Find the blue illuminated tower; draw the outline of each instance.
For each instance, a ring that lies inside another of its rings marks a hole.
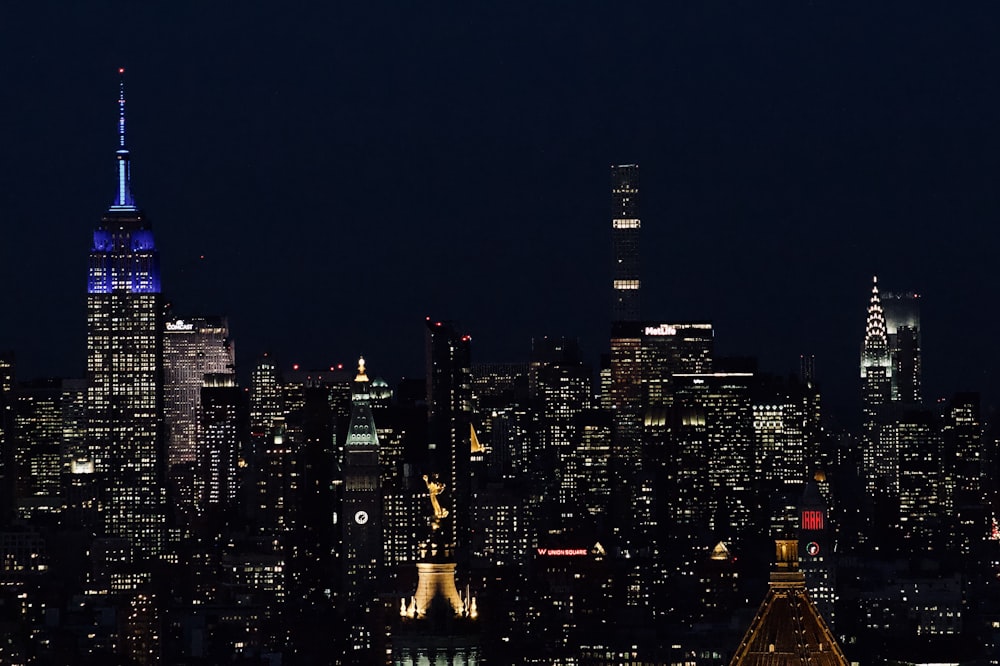
[[[96,228],[89,260],[87,308],[87,445],[102,487],[104,534],[131,540],[135,559],[157,556],[162,549],[166,507],[162,468],[163,405],[162,314],[158,255],[149,223],[136,205],[130,188],[130,158],[125,139],[125,98],[123,80],[120,87],[119,105],[116,197]]]

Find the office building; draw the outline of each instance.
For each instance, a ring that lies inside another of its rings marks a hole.
[[[226,319],[222,317],[168,317],[164,323],[163,343],[164,347],[164,413],[167,437],[167,469],[175,510],[184,513],[198,512],[198,500],[204,494],[201,484],[202,474],[197,468],[200,403],[205,375],[235,374],[235,358]]]
[[[160,289],[159,259],[150,223],[135,202],[131,189],[130,154],[126,145],[124,83],[120,88],[119,103],[116,196],[94,233],[88,273],[87,318],[87,440],[104,492],[103,514],[104,530],[108,536],[130,539],[138,558],[159,555],[163,544],[166,504],[163,468],[163,424],[162,309]]]
[[[197,499],[197,505],[203,509],[235,507],[238,499],[238,474],[243,447],[249,436],[249,408],[246,395],[236,384],[234,375],[227,373],[205,375],[200,393],[200,409],[195,464],[199,478],[200,494]]]
[[[437,474],[438,480],[446,485],[457,519],[445,523],[444,529],[451,530],[447,540],[456,546],[462,557],[469,528],[468,502],[470,493],[471,463],[472,378],[471,365],[471,337],[459,333],[454,322],[433,321],[428,319],[426,323],[426,369],[428,424],[428,455],[431,474]]]
[[[922,384],[921,334],[919,305],[921,295],[911,292],[898,293],[884,292],[880,296],[885,318],[887,337],[892,365],[891,380],[891,400],[904,403],[921,404]]]
[[[578,437],[576,418],[592,405],[592,369],[583,362],[579,342],[565,338],[543,338],[533,340],[529,385],[532,389],[531,397],[540,409],[540,435],[544,458],[552,469],[547,480],[552,490],[549,494],[556,502],[555,510],[561,523],[573,524],[579,521],[580,472],[575,447]]]
[[[734,372],[681,373],[675,375],[674,420],[676,434],[667,451],[667,458],[662,460],[667,479],[663,495],[667,519],[677,537],[683,539],[684,535],[711,534],[711,541],[722,539],[728,544],[737,545],[752,525],[755,501],[754,454],[755,450],[752,396],[754,381],[753,373]]]
[[[643,467],[644,450],[648,453],[665,452],[666,412],[674,403],[675,379],[676,374],[711,373],[714,335],[711,323],[704,322],[679,323],[635,322],[618,322],[612,326],[610,401],[613,415],[612,432],[611,486],[622,490],[629,489],[630,496],[620,495],[611,499],[618,506],[619,524],[623,526],[639,517],[630,510],[632,506],[648,504],[646,499],[635,496],[642,484],[632,482]],[[626,535],[626,539],[636,539],[638,535]]]
[[[820,394],[813,383],[796,380],[765,376],[757,379],[753,395],[753,423],[756,451],[754,458],[755,475],[772,490],[780,491],[783,486],[799,486],[818,468],[820,455],[820,441],[822,433],[820,418]]]
[[[48,379],[21,383],[14,393],[14,441],[19,500],[32,496],[56,496],[61,494],[61,477],[63,470],[62,442],[63,438],[63,392],[61,379]]]

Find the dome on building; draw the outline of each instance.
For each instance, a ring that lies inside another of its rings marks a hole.
[[[380,378],[376,378],[371,381],[369,391],[373,400],[389,400],[392,395],[392,391],[386,381]]]
[[[798,540],[776,540],[777,565],[771,576],[767,594],[731,661],[729,666],[800,666],[807,664],[818,666],[848,666],[848,662],[835,638],[806,592],[804,575],[798,568]]]

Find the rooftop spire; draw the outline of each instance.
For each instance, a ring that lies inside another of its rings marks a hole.
[[[888,367],[890,363],[888,344],[888,337],[886,321],[877,284],[877,276],[873,276],[873,283],[872,292],[867,314],[865,337],[862,349],[862,376],[864,376],[865,368],[872,366],[879,366]]]
[[[115,210],[124,210],[133,211],[137,209],[130,188],[130,175],[129,152],[126,146],[125,135],[125,104],[124,81],[124,68],[120,67],[118,71],[120,76],[119,97],[118,104],[119,108],[118,131],[119,145],[116,152],[118,177],[116,198],[110,209]]]

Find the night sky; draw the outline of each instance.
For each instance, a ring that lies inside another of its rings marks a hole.
[[[136,199],[154,225],[167,297],[179,314],[226,313],[244,370],[266,349],[283,363],[320,366],[366,356],[372,371],[390,380],[423,373],[423,317],[459,320],[473,339],[474,362],[526,359],[532,335],[577,335],[593,360],[607,347],[610,294],[609,165],[636,161],[642,173],[643,314],[647,319],[712,319],[720,353],[759,356],[764,370],[793,371],[800,353],[813,353],[831,404],[845,409],[856,403],[858,358],[872,273],[886,289],[921,293],[926,394],[931,397],[971,388],[999,398],[997,229],[1000,201],[1000,8],[995,3],[741,2],[661,2],[345,3],[170,2],[6,3],[0,11],[0,47],[4,100],[0,108],[0,207],[1,347],[16,350],[20,377],[84,374],[86,266],[92,231],[114,196],[117,67],[126,67],[128,134]]]

